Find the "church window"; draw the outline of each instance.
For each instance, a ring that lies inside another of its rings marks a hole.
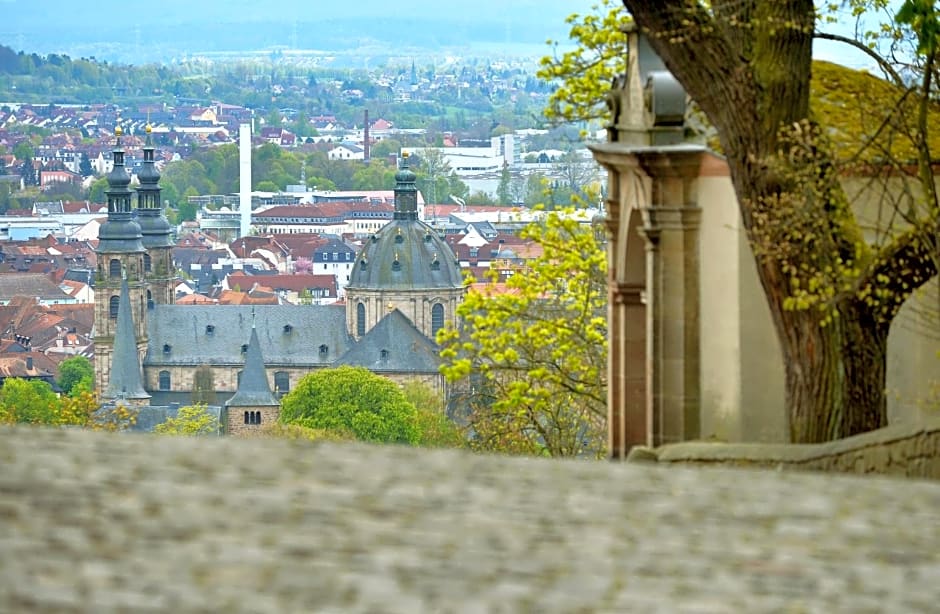
[[[109,263],[109,278],[120,278],[122,269],[121,263],[119,259],[111,259]]]
[[[444,327],[444,306],[439,303],[433,305],[431,313],[431,323],[432,341],[440,329]]]
[[[151,272],[152,266],[152,260],[150,254],[144,252],[143,257],[143,264],[145,272]]]
[[[250,424],[250,412],[246,411],[244,413],[244,424]]]
[[[357,331],[357,336],[361,337],[365,335],[366,323],[366,318],[365,307],[363,303],[358,303],[357,308],[357,317],[356,321]]]
[[[152,310],[154,308],[155,304],[153,299],[151,290],[147,289],[147,308],[148,310]]]
[[[110,297],[109,302],[109,317],[113,319],[117,318],[119,306],[119,297],[115,295]]]
[[[158,384],[159,390],[168,391],[171,387],[171,380],[170,371],[164,370],[159,372],[159,380]]]
[[[279,371],[274,373],[274,382],[275,392],[281,395],[285,394],[290,391],[289,373],[283,371]]]

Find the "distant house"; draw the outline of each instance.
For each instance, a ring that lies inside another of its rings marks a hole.
[[[74,304],[79,302],[76,298],[66,293],[45,274],[25,273],[6,273],[0,275],[0,305],[7,305],[16,297],[24,297],[35,298],[40,305]]]
[[[328,159],[333,160],[364,160],[364,150],[361,146],[351,143],[346,142],[336,146],[328,152]]]

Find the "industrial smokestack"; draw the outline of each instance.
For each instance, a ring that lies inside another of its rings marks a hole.
[[[251,222],[251,124],[244,123],[239,126],[239,171],[240,175],[239,188],[240,236],[248,236]]]
[[[364,110],[363,150],[365,163],[370,161],[370,135],[369,114],[368,110]]]

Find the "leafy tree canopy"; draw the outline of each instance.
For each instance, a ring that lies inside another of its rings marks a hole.
[[[606,412],[606,256],[592,229],[554,212],[541,224],[530,225],[522,234],[541,244],[544,253],[508,279],[504,293],[489,293],[486,289],[470,291],[457,311],[463,323],[461,329],[444,328],[438,334],[445,378],[462,387],[468,395],[472,446],[478,449],[557,456],[598,455],[603,453]]]
[[[93,388],[94,374],[94,369],[90,361],[85,356],[73,356],[61,362],[59,366],[59,376],[56,382],[65,394],[70,395],[73,389],[77,387],[89,391]]]
[[[353,433],[357,439],[368,442],[418,444],[421,439],[417,421],[417,410],[407,400],[394,382],[360,367],[342,366],[337,368],[316,371],[301,378],[296,387],[282,398],[281,422],[309,428]]]

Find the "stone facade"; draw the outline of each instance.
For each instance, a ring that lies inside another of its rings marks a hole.
[[[245,437],[258,436],[266,425],[275,424],[279,420],[280,410],[278,406],[267,406],[249,407],[244,406],[235,408],[226,408],[223,426],[225,436]]]
[[[380,320],[396,308],[409,318],[416,328],[433,341],[437,333],[432,312],[438,304],[443,311],[440,321],[445,326],[456,326],[456,311],[466,291],[462,286],[456,288],[427,290],[375,289],[351,289],[347,297],[347,325],[351,336],[359,339],[358,330],[370,330],[376,326]],[[359,324],[360,313],[366,315],[363,325]]]

